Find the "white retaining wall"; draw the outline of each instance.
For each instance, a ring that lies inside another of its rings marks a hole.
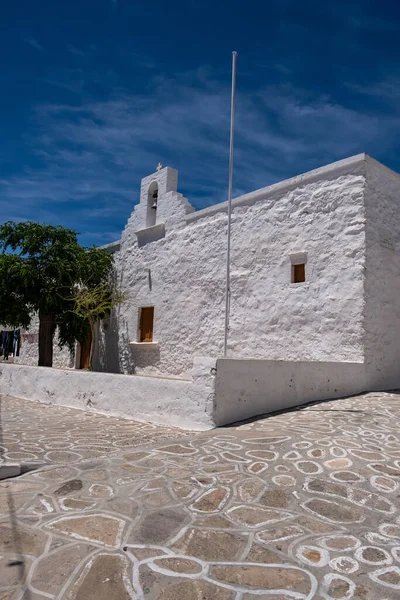
[[[355,394],[367,390],[368,384],[364,363],[304,362],[295,362],[248,359],[217,359],[216,390],[216,404],[213,417],[217,426],[242,420],[259,415],[285,409],[317,400],[331,399]]]
[[[10,364],[0,364],[0,395],[8,395],[46,403],[93,411],[114,416],[198,430],[210,429],[213,425],[208,409],[213,402],[215,361],[200,358],[195,360],[193,381],[152,377],[134,376],[73,370],[66,370]]]
[[[156,377],[136,376],[7,364],[0,364],[0,395],[8,395],[58,405],[82,409],[125,418],[181,427],[196,430],[204,430],[314,401],[332,399],[368,391],[388,388],[380,387],[369,367],[363,363],[305,362],[272,361],[259,359],[216,359],[197,356],[192,367],[192,380],[172,379]]]

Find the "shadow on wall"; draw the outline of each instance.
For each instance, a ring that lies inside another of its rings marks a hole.
[[[119,349],[119,363],[120,373],[129,374],[136,374],[136,368],[148,367],[153,368],[159,368],[160,360],[160,352],[158,348],[149,350],[139,349],[134,349],[130,344],[133,340],[131,335],[129,332],[127,322],[121,319],[117,323],[119,327],[119,340],[120,344]]]
[[[119,318],[116,310],[113,310],[109,318],[102,321],[97,325],[96,337],[97,341],[94,354],[93,365],[93,370],[97,372],[120,374],[135,374],[136,368],[143,368],[158,369],[160,365],[160,352],[159,348],[145,350],[145,349],[132,348],[130,344],[132,340],[129,334],[127,324],[124,320]]]
[[[118,332],[118,317],[113,310],[110,317],[100,322],[97,327],[97,342],[95,350],[93,365],[94,365],[94,371],[119,374],[122,373],[119,357]]]
[[[135,349],[131,348],[131,353],[134,365],[139,368],[146,367],[154,368],[158,369],[160,365],[160,352],[159,348],[156,348],[147,350],[139,349]]]
[[[120,352],[119,359],[120,369],[122,373],[129,374],[135,374],[135,365],[132,354],[130,345],[130,341],[131,341],[126,321],[125,321],[123,330],[121,323],[120,326]]]

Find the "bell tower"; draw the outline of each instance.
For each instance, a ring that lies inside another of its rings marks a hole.
[[[146,227],[151,227],[155,225],[157,219],[158,197],[158,181],[153,181],[150,185],[148,189],[147,200],[146,223]]]
[[[167,216],[166,195],[172,192],[177,192],[178,178],[178,171],[169,167],[163,167],[159,162],[156,172],[142,179],[141,184],[140,202],[141,226],[143,229],[153,227],[158,224],[164,222]]]
[[[195,210],[186,198],[181,194],[177,192],[178,178],[178,171],[169,167],[164,167],[159,163],[156,172],[142,179],[140,191],[140,199],[129,219],[124,231],[123,240],[130,243],[136,239],[140,246],[161,239],[170,231],[185,225],[185,216]]]

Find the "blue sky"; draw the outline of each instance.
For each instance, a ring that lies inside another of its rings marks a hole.
[[[265,0],[217,2],[195,0],[159,2],[124,0],[20,0],[2,3],[0,25],[0,221],[30,219],[68,226],[80,231],[82,244],[102,244],[118,238],[138,198],[140,179],[154,171],[158,161],[179,170],[179,188],[198,209],[226,199],[228,163],[231,50],[239,51],[238,63],[234,195],[238,195],[359,152],[367,152],[390,167],[400,170],[400,4],[394,1],[353,0],[330,2],[307,0]]]

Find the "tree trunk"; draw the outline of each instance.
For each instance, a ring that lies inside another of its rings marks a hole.
[[[93,361],[95,345],[95,323],[90,320],[89,321],[91,333],[90,355],[89,358],[89,370],[93,372]]]
[[[39,313],[39,358],[38,365],[43,366],[52,367],[53,355],[53,339],[55,330],[54,315],[50,313],[46,314]]]

